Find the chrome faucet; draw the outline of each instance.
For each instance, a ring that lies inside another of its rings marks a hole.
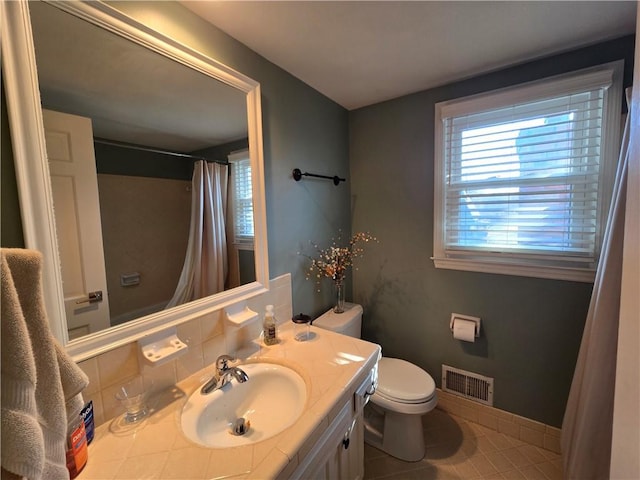
[[[230,367],[228,363],[237,360],[229,355],[220,355],[216,361],[216,373],[209,381],[205,383],[201,389],[201,394],[207,394],[213,391],[221,388],[232,380],[232,377],[236,379],[240,384],[245,382],[250,378],[243,370],[238,367]]]

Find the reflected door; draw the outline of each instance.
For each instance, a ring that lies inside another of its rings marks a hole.
[[[91,119],[43,109],[43,117],[52,188],[56,228],[60,254],[67,325],[70,340],[108,327],[110,322],[100,214],[97,178]]]

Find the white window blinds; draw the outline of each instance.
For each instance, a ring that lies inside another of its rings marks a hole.
[[[603,186],[610,169],[605,158],[607,136],[619,130],[610,126],[609,89],[613,80],[613,71],[609,69],[548,82],[438,105],[440,142],[440,175],[436,193],[440,195],[436,220],[441,222],[437,232],[435,257],[483,259],[487,261],[595,269],[608,201],[609,189]],[[613,97],[610,101],[618,104],[618,113],[620,97]]]
[[[240,154],[234,154],[229,156],[231,167],[232,199],[234,238],[234,243],[253,243],[254,235],[253,206],[251,174],[251,166],[247,151]]]

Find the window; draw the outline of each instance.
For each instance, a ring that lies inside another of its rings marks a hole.
[[[622,61],[517,87],[436,104],[435,164],[434,259],[435,267],[583,281],[592,281],[600,250],[619,145]]]
[[[253,245],[254,235],[253,206],[251,174],[251,167],[248,149],[243,151],[231,154],[228,157],[231,167],[232,208],[233,220],[234,243],[239,244],[249,244]]]

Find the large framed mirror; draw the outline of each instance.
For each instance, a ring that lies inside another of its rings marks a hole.
[[[53,332],[77,362],[155,332],[262,293],[268,288],[268,263],[259,83],[141,24],[103,2],[2,2],[4,22],[3,37],[3,68],[26,247],[43,252],[43,293]],[[193,168],[211,172],[215,163],[224,164],[216,175],[228,184],[228,193],[220,196],[227,231],[216,225],[218,236],[225,239],[225,271],[206,278],[223,278],[213,290],[199,296],[179,296],[179,285],[191,282],[184,277],[188,264],[197,268],[222,263],[208,255],[205,263],[192,254],[194,202]],[[69,172],[67,164],[80,155],[82,140],[72,140],[82,124],[89,127],[87,149],[93,152],[93,179]],[[250,190],[240,201],[226,170],[243,171]],[[105,286],[96,289],[82,263],[93,263],[104,270]],[[241,228],[227,229],[234,224],[234,205],[245,217],[252,212],[252,235]],[[84,239],[93,247],[102,244],[102,253],[75,244]],[[89,327],[74,316],[100,317]],[[75,194],[80,208],[66,210],[66,203],[73,204]],[[88,234],[73,230],[93,224]],[[93,210],[89,209],[93,195],[97,200]]]

